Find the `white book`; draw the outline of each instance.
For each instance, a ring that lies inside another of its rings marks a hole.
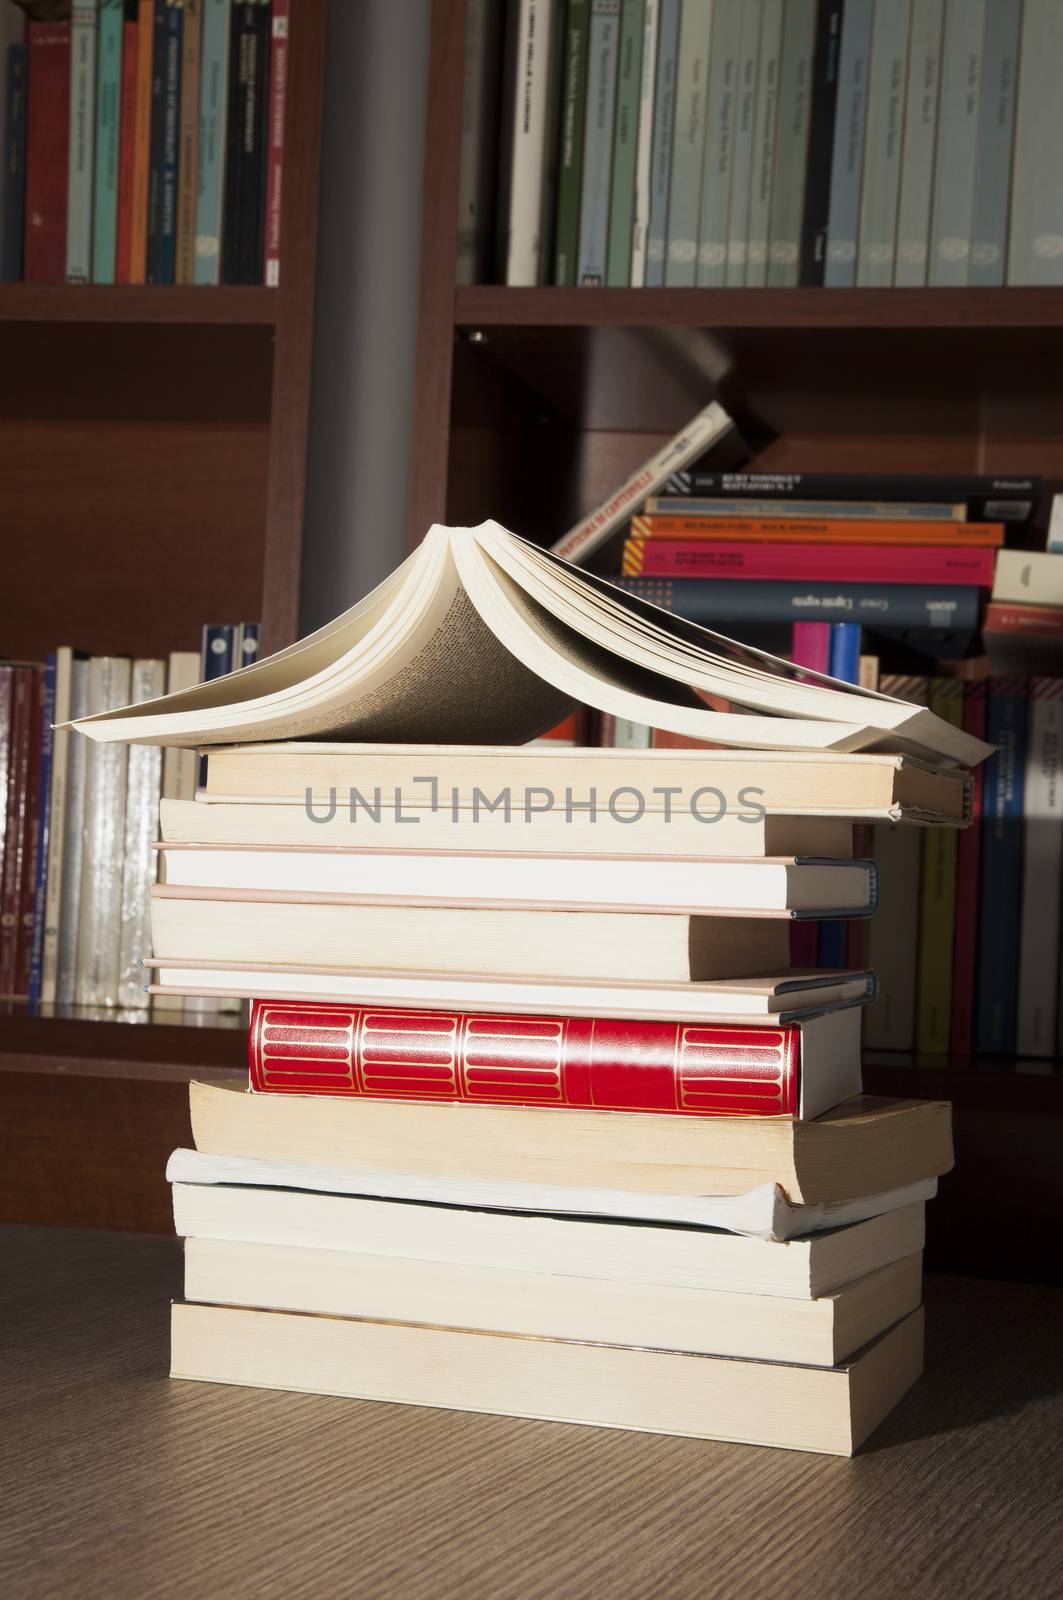
[[[42,944],[40,998],[43,1005],[53,1005],[57,999],[64,863],[67,845],[66,816],[69,796],[71,745],[81,743],[68,728],[58,726],[77,714],[74,703],[74,652],[69,646],[56,649],[54,721],[57,725],[53,733],[51,783],[49,802],[47,875],[45,885],[44,927]]]
[[[1052,551],[1001,550],[997,551],[992,594],[992,600],[1023,605],[1058,607],[1063,606],[1063,559],[1060,554]]]
[[[68,282],[88,283],[92,281],[93,223],[96,113],[96,69],[98,18],[98,0],[73,0],[70,10],[70,64],[69,157],[67,199],[66,276]]]
[[[125,834],[125,800],[128,751],[123,747],[93,744],[87,750],[76,988],[77,1004],[89,1006],[113,1006],[118,1003],[122,862]],[[91,715],[130,704],[131,663],[127,658],[93,657],[89,664],[88,701]]]
[[[1016,1054],[1040,1057],[1056,1055],[1060,933],[1060,886],[1063,870],[1063,680],[1039,677],[1029,681],[1029,731],[1027,744],[1024,791],[1022,913],[1021,924]]]
[[[142,959],[151,954],[150,927],[150,893],[156,870],[154,846],[157,834],[162,762],[161,748],[133,744],[128,755],[124,845],[121,861],[121,921],[119,951],[118,1004],[133,1009],[145,1009],[148,1003]],[[161,694],[165,687],[165,665],[161,660],[139,659],[132,664],[131,703],[140,703]]]
[[[56,959],[55,1001],[66,1006],[74,1004],[76,999],[77,966],[84,834],[85,797],[89,747],[87,741],[74,737],[68,748],[66,790],[62,826],[62,859]],[[89,660],[74,659],[71,670],[70,718],[74,720],[89,714]],[[65,730],[57,726],[52,737],[57,739]]]
[[[657,64],[658,14],[658,0],[645,0],[637,149],[630,282],[631,287],[641,287],[645,285],[652,188],[652,158]]]
[[[548,266],[551,162],[553,138],[551,111],[556,89],[559,24],[557,0],[516,0],[511,38],[509,120],[507,147],[510,157],[503,244],[504,282],[516,286],[533,286],[543,281]]]

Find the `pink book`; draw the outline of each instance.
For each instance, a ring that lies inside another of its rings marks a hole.
[[[830,624],[821,622],[793,623],[792,629],[791,658],[794,664],[829,676],[831,635]]]
[[[979,904],[980,836],[983,783],[983,768],[973,769],[972,818],[970,825],[960,833],[957,841],[955,919],[950,1035],[950,1053],[957,1057],[969,1056],[973,1049],[973,1023]],[[964,683],[963,729],[985,739],[987,682],[982,680]]]
[[[625,576],[730,578],[812,582],[937,584],[968,585],[991,590],[994,579],[995,550],[990,549],[922,546],[789,544],[634,538],[626,541],[621,568]]]

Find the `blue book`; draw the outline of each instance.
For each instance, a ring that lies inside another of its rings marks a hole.
[[[31,1013],[40,1006],[45,922],[45,904],[50,836],[50,805],[53,758],[53,723],[55,719],[56,675],[57,658],[54,652],[46,656],[41,705],[42,729],[40,760],[40,779],[36,863],[28,995]]]
[[[152,97],[149,165],[146,276],[149,283],[172,284],[175,280],[176,252],[176,211],[181,58],[183,10],[174,0],[154,0],[151,91]]]
[[[18,282],[22,277],[24,215],[27,99],[26,95],[27,45],[13,42],[9,47],[5,65],[6,77],[5,124],[3,131],[3,176],[2,219],[0,223],[0,282]]]
[[[841,618],[880,630],[919,629],[937,633],[971,633],[978,627],[980,593],[975,587],[895,584],[828,584],[754,580],[674,579],[639,576],[614,578],[612,582],[627,592],[693,622],[710,625],[726,622],[777,624],[801,621],[837,623]]]
[[[975,1006],[975,1049],[981,1053],[1011,1053],[1015,1049],[1021,924],[1021,890],[1023,858],[1024,783],[1027,733],[1026,679],[1002,678],[989,680],[985,739],[1000,748],[983,766],[980,879],[978,916],[979,928]]]
[[[237,657],[239,628],[238,624],[204,625],[201,646],[201,682],[208,682],[223,677],[243,664]],[[199,761],[199,787],[205,787],[208,756],[202,755]]]
[[[838,623],[831,626],[829,675],[846,683],[857,684],[859,673],[859,659],[861,644],[861,629],[858,624]]]
[[[234,664],[234,671],[252,665],[258,660],[260,639],[260,624],[256,622],[245,622],[238,624]]]
[[[118,175],[123,32],[124,22],[123,0],[100,0],[97,57],[94,203],[92,282],[110,284],[115,281],[117,230]]]

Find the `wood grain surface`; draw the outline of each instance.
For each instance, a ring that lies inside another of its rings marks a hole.
[[[242,1597],[370,1597],[374,1600],[547,1600],[563,1596],[608,1600],[876,1600],[880,1597],[1052,1600],[1063,1591],[1060,1507],[1063,1502],[1063,1373],[1058,1358],[1063,1291],[954,1279],[929,1280],[928,1374],[854,1461],[576,1427],[167,1381],[168,1298],[179,1292],[179,1252],[175,1241],[59,1230],[0,1229],[0,1573],[5,1600]]]

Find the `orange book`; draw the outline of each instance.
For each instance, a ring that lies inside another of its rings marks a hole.
[[[631,518],[631,537],[635,539],[674,539],[718,541],[746,540],[822,544],[919,545],[969,547],[1000,547],[1004,542],[1003,523],[944,522],[909,519],[862,520],[798,518],[729,518],[652,514],[637,514]]]
[[[136,98],[130,230],[129,282],[143,284],[146,280],[148,184],[151,129],[152,59],[154,36],[154,0],[138,0]]]

